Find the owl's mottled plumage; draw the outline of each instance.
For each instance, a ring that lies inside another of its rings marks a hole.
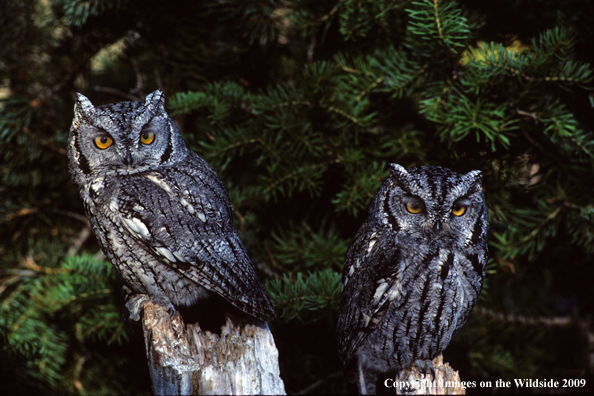
[[[164,94],[159,90],[147,96],[145,102],[122,102],[96,107],[83,95],[77,94],[74,117],[68,144],[69,169],[79,187],[92,228],[105,254],[119,272],[128,287],[136,294],[147,295],[161,303],[177,306],[189,306],[214,292],[241,310],[263,321],[275,316],[272,306],[254,271],[253,265],[235,230],[232,218],[233,212],[226,189],[213,169],[195,153],[187,149],[179,131],[164,109]]]
[[[370,206],[368,217],[357,233],[346,255],[342,281],[343,287],[337,334],[339,354],[345,367],[354,361],[358,368],[359,389],[361,393],[374,393],[377,375],[389,372],[395,374],[414,365],[422,371],[431,372],[433,368],[430,361],[440,354],[466,321],[481,292],[487,260],[488,213],[481,187],[482,175],[478,170],[463,175],[442,167],[427,166],[405,169],[399,165],[391,164],[391,174],[377,192]]]

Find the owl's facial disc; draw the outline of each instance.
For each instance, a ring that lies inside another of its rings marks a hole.
[[[448,204],[447,202],[442,202],[431,204],[431,200],[426,204],[424,200],[420,196],[404,192],[402,196],[395,194],[392,206],[392,210],[400,211],[403,217],[396,215],[393,217],[403,219],[400,225],[401,228],[408,230],[418,238],[424,238],[450,240],[457,239],[454,224],[456,222],[463,221],[470,211],[472,202],[468,196],[461,197]]]

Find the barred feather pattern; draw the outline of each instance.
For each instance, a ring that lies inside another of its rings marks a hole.
[[[396,164],[391,164],[391,174],[377,192],[370,207],[368,217],[357,233],[347,252],[343,273],[343,290],[337,332],[339,355],[345,367],[354,359],[360,371],[359,384],[361,393],[375,393],[375,381],[379,374],[400,372],[414,365],[422,372],[432,372],[431,360],[441,354],[466,321],[480,294],[485,274],[487,254],[488,213],[481,187],[482,176],[479,171],[460,174],[445,168],[428,166],[406,169]]]
[[[83,199],[87,217],[106,257],[111,261],[133,293],[148,296],[164,304],[176,306],[190,306],[197,301],[216,293],[244,312],[264,321],[275,316],[270,300],[259,282],[252,263],[234,227],[232,207],[226,190],[215,171],[197,154],[187,149],[179,131],[164,109],[164,97],[162,91],[156,91],[147,97],[145,102],[123,102],[96,107],[86,98],[79,94],[75,105],[75,114],[68,145],[69,167]]]

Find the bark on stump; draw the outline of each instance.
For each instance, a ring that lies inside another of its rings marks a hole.
[[[398,380],[411,387],[401,386],[396,386],[396,394],[401,395],[461,395],[465,394],[465,390],[461,385],[459,374],[450,367],[448,363],[443,363],[443,354],[433,360],[435,375],[434,381],[430,381],[430,376],[426,377],[418,372],[414,366],[400,375]]]
[[[147,302],[143,308],[142,322],[145,344],[154,395],[206,395],[227,394],[231,395],[246,394],[285,394],[284,384],[280,376],[278,361],[278,353],[271,333],[266,323],[262,326],[235,324],[228,318],[220,336],[209,332],[203,332],[197,324],[185,325],[178,311],[172,317],[163,306]]]

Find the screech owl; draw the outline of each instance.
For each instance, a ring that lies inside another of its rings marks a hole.
[[[104,253],[122,276],[126,284],[136,296],[129,307],[132,318],[138,320],[139,305],[149,297],[173,310],[175,306],[189,306],[216,293],[241,310],[263,321],[273,318],[275,314],[269,299],[258,279],[251,261],[234,227],[232,207],[226,189],[213,169],[198,155],[187,148],[177,127],[165,111],[163,91],[157,90],[146,97],[145,102],[122,102],[96,107],[84,96],[78,93],[74,109],[75,114],[68,141],[69,169],[79,189],[90,223]]]
[[[345,367],[355,364],[360,394],[375,394],[378,374],[396,374],[415,365],[420,372],[434,375],[431,360],[440,355],[466,321],[480,294],[485,274],[487,253],[488,212],[481,186],[483,176],[479,170],[461,174],[442,167],[424,166],[406,169],[396,164],[391,164],[390,176],[381,186],[372,201],[367,219],[358,231],[346,254],[342,280],[343,289],[337,331],[339,355]]]

